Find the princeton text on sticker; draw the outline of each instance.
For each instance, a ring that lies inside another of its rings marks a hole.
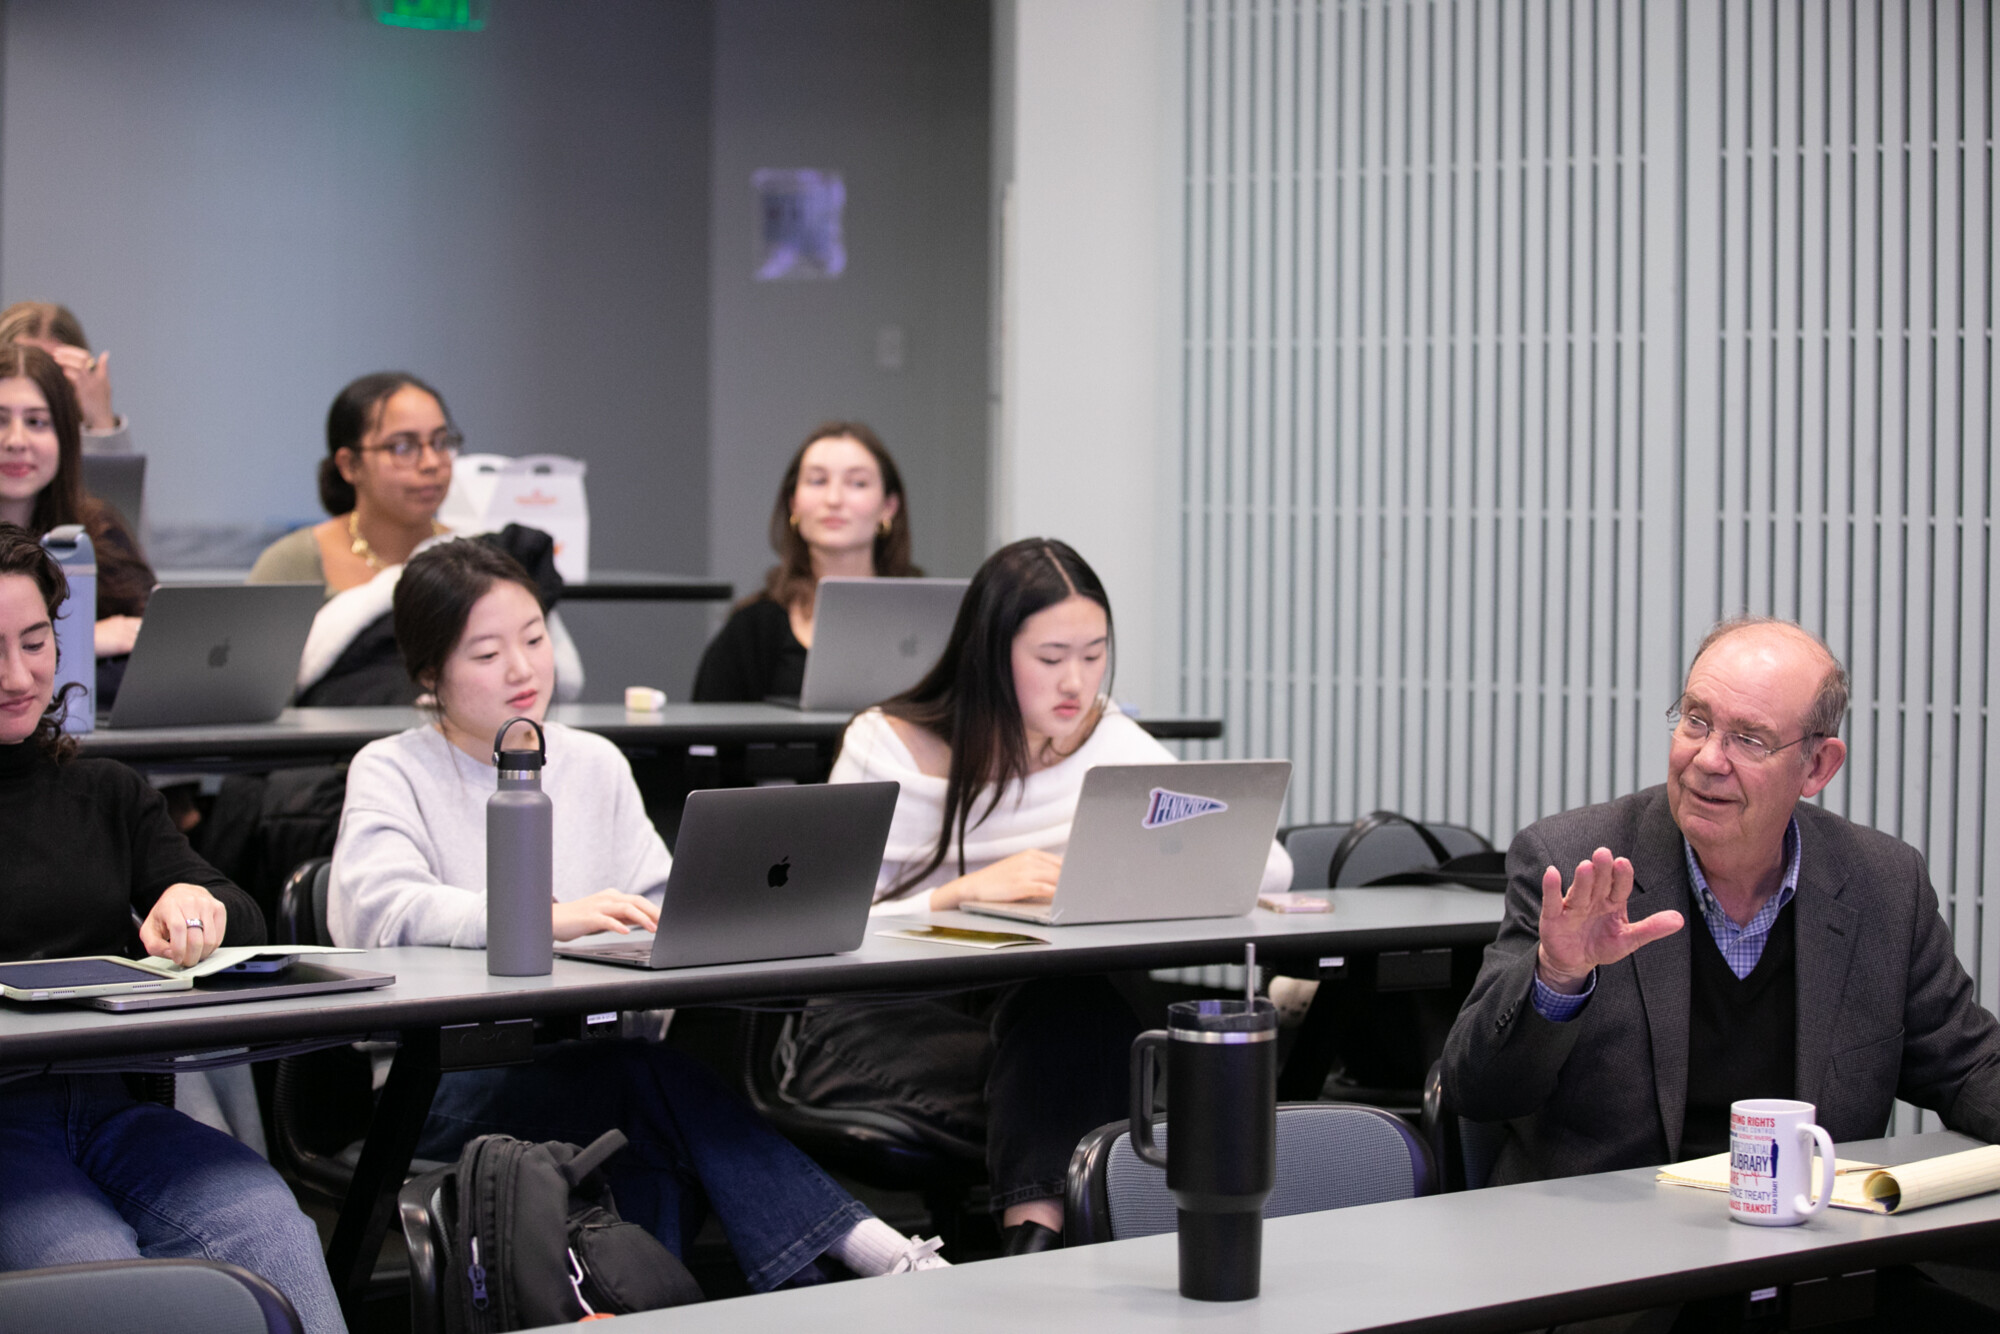
[[[1225,802],[1204,796],[1178,793],[1156,787],[1151,789],[1146,813],[1141,827],[1152,829],[1214,813],[1226,811],[1228,807]]]

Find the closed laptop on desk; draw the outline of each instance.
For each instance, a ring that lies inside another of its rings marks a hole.
[[[1053,901],[1046,904],[966,902],[962,911],[1055,925],[1246,915],[1254,907],[1290,776],[1289,760],[1097,766],[1086,773]]]
[[[812,635],[798,707],[808,710],[856,711],[913,687],[941,656],[969,580],[959,579],[892,579],[831,577],[818,581]]]
[[[895,782],[699,790],[688,795],[656,934],[651,940],[556,946],[557,955],[653,969],[812,956],[854,951],[862,942],[899,789]]]
[[[264,583],[231,585],[158,585],[153,592],[107,724],[114,728],[167,727],[264,722],[275,719],[294,693],[302,651],[325,592],[318,583]]]

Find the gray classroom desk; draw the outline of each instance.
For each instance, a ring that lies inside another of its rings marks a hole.
[[[853,954],[653,971],[558,958],[547,978],[490,978],[482,951],[410,947],[331,957],[328,963],[395,974],[396,985],[372,991],[117,1015],[82,1008],[0,1004],[0,1070],[63,1060],[97,1060],[125,1056],[594,1011],[708,1004],[848,991],[981,985],[1037,976],[1184,966],[1241,960],[1244,942],[1256,942],[1263,963],[1383,949],[1419,949],[1485,944],[1496,933],[1504,900],[1500,895],[1446,887],[1401,886],[1331,890],[1336,907],[1330,914],[1274,914],[1260,910],[1243,917],[1044,928],[956,912],[870,919],[869,933]],[[1042,935],[1050,944],[989,951],[885,938],[877,932],[925,922]]]
[[[1365,1206],[1267,1221],[1261,1298],[1227,1305],[1186,1301],[1177,1292],[1176,1238],[1170,1234],[895,1277],[799,1289],[621,1317],[619,1334],[700,1334],[756,1328],[813,1330],[815,1334],[877,1334],[889,1330],[966,1331],[1034,1329],[1049,1334],[1111,1330],[1166,1334],[1324,1334],[1353,1331],[1514,1331],[1920,1260],[2000,1240],[2000,1195],[1988,1195],[1892,1218],[1835,1210],[1799,1227],[1763,1229],[1732,1223],[1720,1194],[1657,1185],[1649,1168]],[[1974,1146],[1977,1141],[1944,1133],[1839,1146],[1841,1156],[1894,1164]]]
[[[1244,941],[1256,941],[1263,961],[1302,960],[1365,949],[1442,947],[1490,942],[1501,918],[1501,896],[1454,888],[1397,887],[1332,891],[1336,909],[1324,915],[1254,913],[1244,917],[1038,929],[1050,944],[989,952],[884,938],[875,932],[922,921],[1004,930],[1004,922],[957,913],[874,919],[859,950],[847,955],[652,972],[560,959],[546,978],[489,978],[483,952],[414,947],[335,957],[329,963],[395,974],[396,984],[379,990],[201,1008],[116,1015],[86,1009],[0,1004],[0,1071],[64,1062],[118,1063],[118,1059],[398,1033],[402,1044],[381,1094],[369,1137],[329,1249],[328,1268],[352,1316],[358,1307],[441,1071],[449,1063],[440,1036],[451,1027],[586,1013],[887,989],[977,986],[1035,976],[1202,964],[1240,958]]]
[[[252,763],[267,766],[346,759],[369,742],[419,724],[425,716],[413,707],[354,707],[350,708],[288,708],[273,722],[174,728],[100,729],[79,738],[83,754],[147,766],[226,766]],[[632,712],[617,704],[558,704],[549,711],[550,720],[602,735],[624,748],[664,747],[673,745],[814,742],[830,744],[838,739],[852,716],[846,712],[808,711],[766,703],[669,704],[660,712]],[[1220,719],[1161,717],[1138,721],[1160,739],[1215,739],[1223,734]]]

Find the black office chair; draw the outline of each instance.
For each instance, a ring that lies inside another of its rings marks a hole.
[[[969,1141],[941,1142],[890,1112],[855,1108],[820,1108],[798,1102],[782,1092],[779,1048],[786,1016],[745,1011],[739,1031],[742,1092],[751,1105],[775,1127],[823,1166],[880,1189],[920,1193],[931,1216],[933,1229],[951,1246],[959,1239],[959,1222],[969,1191],[986,1181],[983,1146]]]
[[[270,1146],[272,1162],[308,1189],[335,1204],[345,1201],[375,1109],[373,1066],[367,1052],[350,1044],[278,1059],[273,1083]],[[315,857],[302,862],[281,886],[277,929],[281,943],[334,944],[327,922],[331,858]],[[436,1163],[420,1159],[412,1164],[413,1173],[435,1168]]]
[[[451,1267],[450,1238],[455,1221],[456,1200],[452,1191],[446,1188],[449,1168],[438,1168],[416,1175],[406,1182],[398,1193],[398,1216],[407,1251],[411,1309],[410,1334],[442,1334],[445,1329],[442,1282]]]
[[[1431,822],[1414,823],[1388,812],[1375,812],[1356,821],[1330,824],[1293,826],[1279,831],[1278,837],[1294,862],[1293,890],[1363,886],[1384,876],[1431,867],[1450,858],[1496,851],[1490,841],[1469,827]]]
[[[1487,1185],[1508,1129],[1502,1124],[1476,1122],[1459,1117],[1451,1106],[1442,1081],[1441,1062],[1433,1062],[1424,1084],[1420,1130],[1440,1170],[1443,1189],[1448,1192],[1482,1189]]]
[[[330,883],[331,857],[317,856],[301,861],[284,883],[280,892],[277,926],[279,944],[329,945],[334,944],[328,923],[327,912]]]
[[[345,1199],[374,1109],[372,1066],[366,1053],[350,1045],[278,1059],[273,1084],[270,1147],[272,1162],[319,1196],[336,1203]],[[331,858],[315,857],[302,862],[282,884],[276,927],[281,944],[332,944],[326,918]]]
[[[0,1273],[0,1328],[11,1334],[212,1334],[303,1334],[299,1319],[289,1300],[266,1280],[237,1266],[193,1259],[157,1259],[92,1263]]]
[[[1432,1194],[1438,1189],[1431,1151],[1403,1120],[1378,1108],[1338,1103],[1283,1103],[1277,1109],[1277,1182],[1262,1215],[1271,1218]],[[1117,1121],[1090,1133],[1078,1144],[1067,1173],[1064,1240],[1071,1246],[1168,1233],[1177,1230],[1176,1206],[1166,1187],[1166,1173],[1139,1159],[1131,1147],[1128,1121]],[[1154,1117],[1155,1140],[1168,1152],[1169,1116]]]
[[[1296,1100],[1323,1096],[1380,1106],[1414,1117],[1419,1113],[1424,1066],[1441,1051],[1442,1040],[1478,967],[1477,949],[1351,954],[1338,975],[1327,975],[1295,1037],[1280,1078],[1279,1097]],[[1500,856],[1484,836],[1464,826],[1415,822],[1392,812],[1375,811],[1350,823],[1290,827],[1278,835],[1295,861],[1293,888],[1355,887],[1395,875],[1433,870],[1446,860],[1474,856],[1497,860]],[[1338,1083],[1322,1093],[1335,1069],[1342,1071]]]

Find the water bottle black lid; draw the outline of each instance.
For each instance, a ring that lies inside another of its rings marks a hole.
[[[510,770],[539,770],[546,765],[546,740],[541,724],[526,716],[518,716],[505,721],[496,734],[494,745],[494,762],[497,767]],[[508,733],[516,724],[526,724],[535,730],[536,750],[503,750],[502,745]]]

